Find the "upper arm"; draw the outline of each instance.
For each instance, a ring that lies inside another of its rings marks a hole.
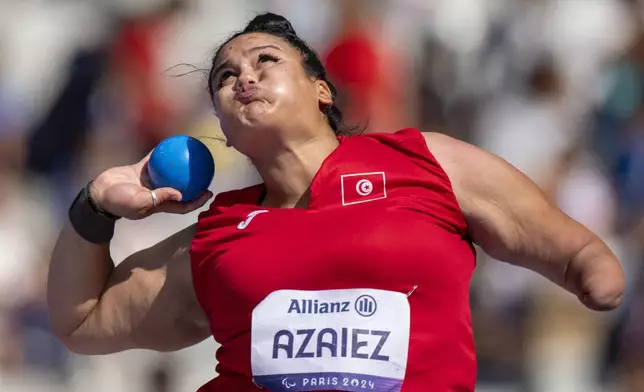
[[[197,343],[210,336],[207,318],[198,304],[192,283],[189,250],[195,229],[193,225],[149,248],[136,253],[127,258],[115,268],[97,305],[73,336],[76,345],[87,347],[94,353],[113,352],[136,348],[166,351],[181,349]]]
[[[507,162],[479,148],[441,134],[425,133],[425,138],[430,149],[452,182],[453,190],[467,222],[472,240],[489,254],[497,259],[523,266],[539,272],[556,283],[565,286],[567,265],[581,249],[597,239],[593,233],[566,215],[548,200],[544,194],[532,181]]]

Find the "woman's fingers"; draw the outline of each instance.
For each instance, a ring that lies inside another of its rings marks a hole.
[[[157,207],[155,208],[155,212],[162,212],[176,214],[186,214],[196,210],[200,208],[207,203],[209,199],[213,198],[213,193],[210,191],[206,191],[200,195],[197,199],[189,202],[180,202],[180,198],[177,200],[170,198],[165,200],[163,203],[157,204]]]

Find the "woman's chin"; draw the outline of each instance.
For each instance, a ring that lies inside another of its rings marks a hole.
[[[246,127],[253,127],[253,128],[266,126],[268,124],[271,112],[264,102],[256,101],[248,104],[243,107],[240,112],[240,122]]]

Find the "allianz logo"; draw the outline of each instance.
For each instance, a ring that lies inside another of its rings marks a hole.
[[[377,307],[377,302],[371,295],[361,295],[354,301],[344,301],[328,302],[310,299],[291,299],[287,313],[304,314],[319,314],[344,313],[354,311],[364,317],[369,317],[376,313]]]

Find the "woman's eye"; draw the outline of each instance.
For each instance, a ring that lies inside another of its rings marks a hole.
[[[269,54],[260,54],[258,58],[258,62],[260,63],[271,62],[277,62],[280,60],[277,57]]]
[[[230,71],[225,71],[219,76],[218,86],[222,86],[225,81],[229,78],[234,76],[234,74]]]

